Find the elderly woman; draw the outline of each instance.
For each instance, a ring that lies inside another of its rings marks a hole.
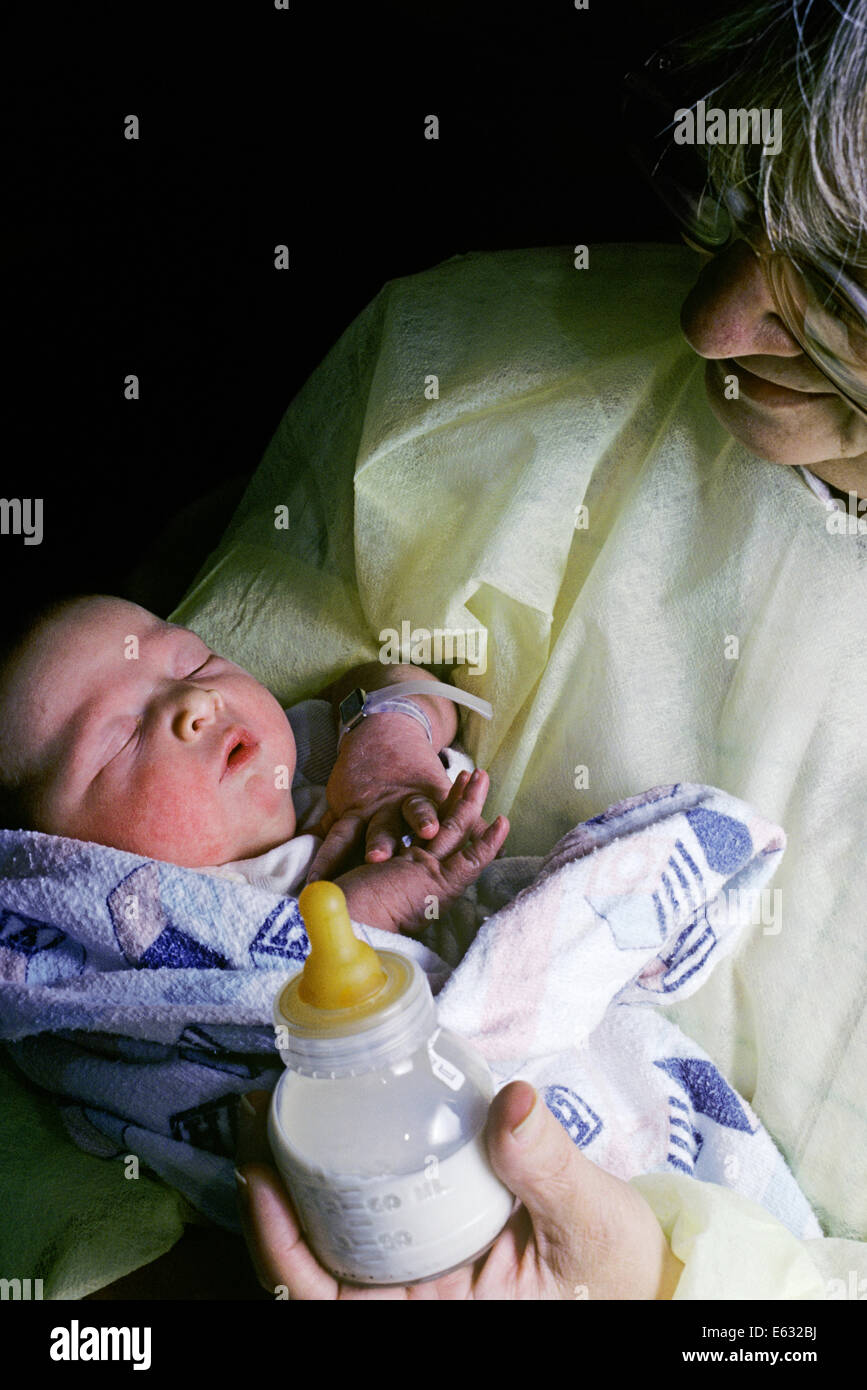
[[[511,852],[542,853],[574,823],[643,788],[679,779],[720,785],[782,823],[788,834],[777,921],[757,924],[738,953],[721,964],[707,987],[672,1012],[763,1118],[823,1224],[827,1239],[800,1244],[757,1206],[687,1176],[653,1175],[624,1185],[582,1156],[524,1082],[506,1087],[492,1107],[488,1133],[491,1162],[523,1203],[511,1225],[479,1264],[405,1296],[543,1298],[842,1297],[867,1276],[867,1229],[863,889],[860,879],[867,831],[867,0],[843,6],[785,0],[724,23],[705,47],[736,56],[732,84],[707,95],[707,106],[781,112],[780,153],[753,144],[708,146],[711,192],[688,188],[675,149],[646,163],[705,263],[680,312],[688,353],[671,315],[695,271],[690,252],[674,247],[615,247],[458,257],[427,274],[391,284],[350,330],[289,412],[228,539],[176,615],[216,643],[222,638],[215,586],[232,555],[247,575],[239,602],[251,615],[266,589],[248,576],[282,546],[282,606],[322,634],[306,667],[273,652],[232,650],[273,688],[298,689],[374,651],[388,629],[486,631],[486,669],[455,668],[452,678],[495,704],[491,727],[467,726],[470,751],[491,770],[493,804],[512,819]],[[389,856],[406,821],[421,836],[432,834],[444,774],[412,719],[368,719],[352,736],[391,756],[387,778],[360,783],[339,760],[328,789],[334,824],[315,868],[324,876],[364,834],[369,858]],[[372,1296],[337,1286],[307,1250],[253,1119],[239,1156],[242,1205],[260,1279],[299,1298]],[[262,518],[286,500],[292,525],[265,535]],[[658,73],[677,91],[687,75],[670,66]],[[635,140],[653,133],[639,103]],[[327,420],[324,443],[305,421]],[[685,100],[671,96],[668,126]],[[372,685],[396,679],[384,666]]]

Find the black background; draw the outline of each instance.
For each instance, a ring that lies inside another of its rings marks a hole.
[[[676,239],[676,230],[624,153],[620,116],[620,78],[665,40],[730,5],[602,0],[579,12],[571,0],[530,3],[333,4],[293,0],[288,13],[260,0],[220,9],[203,4],[13,6],[5,85],[12,103],[5,182],[12,234],[7,264],[14,310],[7,322],[6,441],[0,495],[44,498],[44,541],[37,547],[0,535],[3,588],[13,602],[80,588],[122,592],[167,612],[214,543],[290,400],[339,335],[388,279],[425,269],[459,252],[513,247]],[[163,541],[165,580],[155,592],[129,576],[160,554],[160,533],[181,513]],[[441,122],[438,142],[424,139],[424,117],[435,112]],[[124,376],[139,375],[141,400],[124,401]],[[124,139],[124,117],[134,112],[141,122],[140,140]],[[274,246],[289,246],[290,270],[274,269]],[[209,507],[188,510],[207,494]]]

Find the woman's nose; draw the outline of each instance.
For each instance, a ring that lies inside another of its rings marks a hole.
[[[224,708],[222,698],[217,691],[204,689],[194,686],[184,686],[178,699],[172,718],[172,732],[183,741],[191,741],[198,737],[203,729],[215,721],[217,714]]]
[[[740,240],[708,262],[681,309],[681,328],[690,346],[702,357],[716,359],[758,355],[789,357],[800,355],[802,350],[780,318],[761,261],[746,241]]]

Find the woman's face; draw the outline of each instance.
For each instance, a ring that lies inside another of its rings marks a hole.
[[[760,261],[745,241],[739,241],[707,263],[681,309],[681,326],[688,342],[700,356],[708,359],[705,380],[711,407],[724,427],[758,456],[780,464],[805,466],[836,488],[867,498],[867,422],[838,395],[802,350],[780,318]],[[737,398],[729,399],[733,394],[731,376],[737,377]]]

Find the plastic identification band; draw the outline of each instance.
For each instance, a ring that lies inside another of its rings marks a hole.
[[[414,718],[425,727],[429,741],[433,742],[430,722],[422,709],[407,697],[414,694],[444,697],[473,710],[489,720],[492,716],[493,710],[489,702],[444,683],[435,681],[410,680],[368,693],[359,688],[355,690],[341,702],[339,741],[364,718],[371,714],[395,712],[403,713]]]
[[[373,710],[367,709],[365,713],[381,714],[388,713],[401,713],[417,720],[425,729],[429,742],[433,743],[433,736],[430,721],[422,708],[413,700],[399,696],[380,703]]]

